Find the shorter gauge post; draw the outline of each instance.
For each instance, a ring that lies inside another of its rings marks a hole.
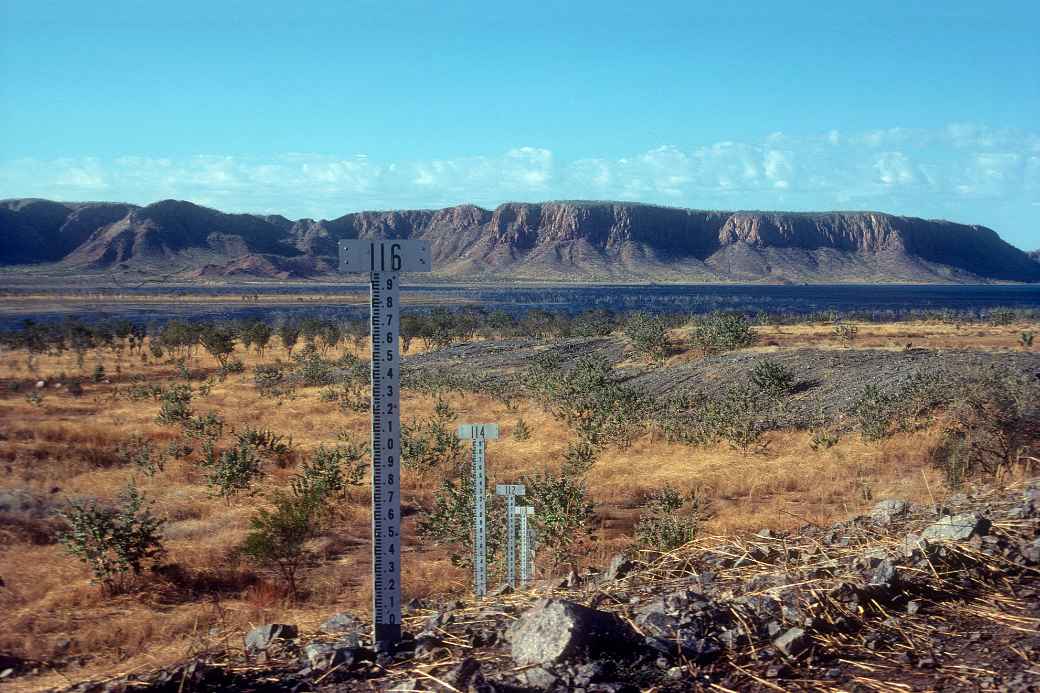
[[[519,580],[522,587],[528,586],[531,578],[533,563],[531,550],[529,525],[528,520],[534,513],[534,508],[531,506],[517,506],[514,511],[519,519],[519,535],[520,539],[519,562]]]
[[[368,273],[370,283],[372,504],[373,596],[374,640],[378,647],[392,649],[401,638],[401,559],[400,464],[400,364],[399,341],[400,309],[400,273],[431,271],[430,245],[425,241],[407,240],[352,240],[339,241],[339,271],[346,273]]]
[[[497,484],[495,493],[506,497],[506,531],[507,535],[506,548],[506,582],[510,588],[516,588],[516,560],[515,501],[516,497],[525,495],[525,487],[521,484]]]
[[[474,592],[477,597],[484,597],[487,592],[486,505],[486,439],[498,439],[498,424],[463,424],[458,429],[457,434],[460,439],[467,439],[471,441],[472,451],[472,485],[474,497],[474,538],[473,542]]]

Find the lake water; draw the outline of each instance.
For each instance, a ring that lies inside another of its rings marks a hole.
[[[426,310],[439,305],[477,305],[519,314],[533,308],[573,312],[594,308],[696,313],[725,309],[755,314],[760,311],[806,314],[828,311],[868,315],[881,319],[902,317],[916,311],[954,310],[981,313],[998,306],[1040,310],[1040,285],[883,285],[606,285],[531,287],[412,285],[403,289],[407,310]],[[55,321],[71,315],[90,322],[123,317],[147,323],[179,318],[198,320],[316,316],[351,320],[367,315],[367,288],[363,285],[309,285],[259,285],[207,287],[176,287],[92,290],[73,297],[67,292],[9,291],[0,298],[0,330],[16,326],[24,320]]]

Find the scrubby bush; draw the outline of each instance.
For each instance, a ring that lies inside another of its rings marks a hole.
[[[889,436],[892,428],[892,414],[894,399],[891,395],[885,393],[875,384],[868,384],[853,405],[850,413],[860,433],[865,440],[876,442]]]
[[[176,385],[161,392],[160,399],[160,410],[156,420],[160,423],[166,425],[180,424],[186,421],[192,416],[191,401],[193,395],[191,387],[187,385]]]
[[[530,428],[523,418],[519,418],[513,428],[512,435],[515,440],[520,441],[525,441],[529,439],[531,435]]]
[[[238,444],[252,447],[280,467],[285,467],[293,451],[293,445],[292,436],[288,437],[274,433],[271,429],[250,427],[240,432],[236,436]]]
[[[780,363],[766,359],[756,363],[751,372],[751,382],[765,395],[772,400],[778,400],[789,394],[793,388],[795,379],[792,371]]]
[[[424,478],[429,471],[436,469],[459,470],[464,459],[464,447],[454,431],[445,420],[435,417],[430,419],[414,421],[403,425],[401,431],[401,464],[406,468],[414,470],[420,478]]]
[[[421,539],[434,545],[448,547],[452,552],[450,556],[453,565],[471,569],[473,557],[474,499],[473,475],[464,473],[459,475],[458,479],[445,479],[434,496],[432,507],[423,509],[418,522],[418,532]],[[488,564],[490,569],[502,553],[505,531],[503,498],[484,489],[486,514],[486,541]]]
[[[1028,350],[1032,348],[1034,341],[1034,333],[1031,331],[1023,331],[1020,336],[1020,343],[1023,348]]]
[[[300,327],[298,323],[293,321],[284,321],[278,327],[278,336],[289,357],[291,358],[293,350],[298,341],[300,333]]]
[[[693,338],[694,342],[701,350],[705,356],[752,346],[758,340],[750,322],[742,314],[715,312],[701,318],[695,328]]]
[[[627,321],[624,328],[624,333],[629,340],[636,352],[646,359],[652,361],[660,360],[668,356],[672,348],[667,329],[668,329],[667,321],[661,316],[653,316],[642,313],[634,313]]]
[[[312,497],[276,492],[271,499],[273,505],[271,509],[261,508],[250,520],[250,530],[239,550],[242,555],[262,568],[273,571],[283,579],[293,601],[297,600],[299,595],[298,584],[299,571],[311,557],[306,549],[306,542],[317,534],[319,527],[319,506]]]
[[[147,476],[151,477],[164,470],[165,460],[162,454],[157,452],[154,445],[146,439],[139,435],[135,435],[118,446],[116,452],[118,458],[125,464],[132,465],[136,467]]]
[[[162,521],[152,514],[145,503],[144,496],[130,483],[121,494],[116,506],[105,506],[94,500],[72,502],[58,514],[68,523],[68,529],[59,536],[59,540],[68,552],[86,564],[92,573],[94,582],[100,584],[107,593],[116,593],[126,588],[128,575],[139,576],[146,564],[158,562],[165,553],[162,542]]]
[[[562,471],[564,475],[576,477],[583,475],[589,471],[596,462],[598,455],[598,451],[596,447],[585,440],[579,439],[570,443],[564,453]]]
[[[644,548],[661,552],[668,552],[688,543],[695,538],[704,515],[703,503],[696,497],[687,498],[674,487],[666,486],[650,496],[635,528],[636,543]]]
[[[302,465],[300,471],[291,482],[293,492],[299,497],[310,497],[320,504],[345,491],[347,486],[359,486],[366,470],[367,446],[352,444],[328,448],[321,446]]]
[[[262,460],[253,447],[247,444],[240,444],[233,448],[218,452],[211,441],[206,441],[204,445],[205,457],[202,463],[207,472],[207,482],[213,489],[215,494],[229,503],[234,496],[249,489],[253,482],[263,475]]]
[[[582,479],[546,472],[539,475],[524,478],[527,503],[535,507],[535,513],[532,519],[540,548],[544,549],[555,565],[570,561],[579,553],[589,533],[594,514],[585,483]]]
[[[1011,372],[993,371],[973,375],[946,413],[942,437],[932,454],[932,460],[942,470],[951,486],[957,486],[970,477],[981,474],[992,476],[1007,471],[1027,458],[1035,457],[1040,434],[1040,387],[1025,377]]]
[[[271,365],[259,365],[254,368],[254,384],[261,397],[282,397],[290,392],[291,388],[287,382],[284,364],[279,362]]]
[[[851,347],[858,334],[858,326],[847,322],[837,322],[833,327],[833,333],[842,343],[847,348]]]

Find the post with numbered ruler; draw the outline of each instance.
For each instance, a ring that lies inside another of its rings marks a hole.
[[[515,589],[516,585],[516,541],[515,530],[515,497],[525,496],[525,487],[521,484],[497,484],[496,489],[496,494],[506,496],[506,530],[507,534],[506,551],[506,582],[508,586]]]
[[[484,597],[487,592],[486,503],[486,439],[498,440],[499,434],[497,424],[464,424],[459,426],[457,434],[460,439],[467,439],[471,441],[472,449],[472,485],[474,497],[474,531],[473,546],[474,592],[477,597]]]
[[[401,639],[401,603],[400,440],[400,367],[399,336],[400,314],[400,272],[425,272],[431,270],[430,248],[428,242],[413,240],[368,240],[352,239],[339,242],[339,270],[345,273],[368,273],[370,278],[371,391],[371,408],[373,588],[373,606],[374,640],[378,647],[390,648]]]
[[[515,513],[519,519],[520,548],[519,553],[519,579],[521,587],[526,587],[530,582],[533,571],[533,561],[531,541],[529,526],[529,517],[534,514],[534,508],[530,506],[516,506]]]

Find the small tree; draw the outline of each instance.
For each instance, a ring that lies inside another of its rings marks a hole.
[[[318,517],[320,506],[312,497],[276,492],[272,497],[273,509],[260,509],[250,520],[251,529],[240,549],[240,553],[263,568],[275,571],[284,581],[294,602],[298,599],[298,573],[309,558],[305,543],[318,532]]]
[[[1020,336],[1020,343],[1023,348],[1027,350],[1032,348],[1034,340],[1034,333],[1031,331],[1023,331]]]
[[[890,395],[883,393],[876,384],[868,384],[851,409],[851,413],[863,438],[869,441],[880,441],[890,435],[892,424],[894,400]]]
[[[78,558],[90,568],[95,583],[100,584],[106,593],[116,593],[127,588],[127,574],[140,575],[145,564],[157,562],[165,553],[162,543],[162,521],[151,514],[135,485],[131,482],[120,495],[118,505],[111,507],[102,505],[95,501],[73,501],[58,514],[69,524],[69,529],[59,536],[59,540],[70,554]]]
[[[518,441],[525,441],[529,439],[531,434],[530,428],[523,418],[519,418],[514,427],[512,433],[513,438]]]
[[[451,557],[452,564],[459,567],[471,568],[473,555],[474,499],[473,474],[460,474],[458,481],[446,479],[434,497],[432,507],[423,511],[418,523],[418,533],[423,540],[438,546],[446,546],[452,550]],[[495,559],[501,552],[501,546],[505,533],[502,497],[490,493],[484,488],[487,526],[486,539],[489,563],[494,563]]]
[[[235,349],[236,341],[235,334],[230,330],[222,327],[208,326],[202,330],[199,336],[200,341],[205,350],[218,361],[221,369],[226,369],[229,360]]]
[[[265,322],[257,321],[251,325],[248,331],[250,336],[250,340],[258,356],[262,359],[273,334],[273,330]]]
[[[177,385],[170,388],[163,390],[160,396],[160,410],[157,418],[158,422],[165,425],[182,424],[192,416],[192,410],[190,405],[192,397],[192,388],[188,385]]]
[[[298,323],[291,321],[285,321],[280,324],[278,328],[278,334],[279,338],[287,352],[291,359],[293,349],[297,343],[300,335],[301,329]]]

